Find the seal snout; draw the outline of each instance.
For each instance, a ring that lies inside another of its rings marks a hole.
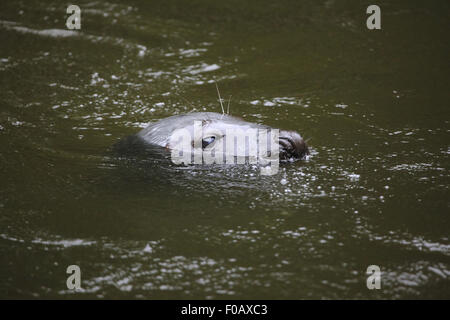
[[[297,159],[301,159],[310,153],[307,145],[303,138],[297,132],[291,131],[285,131],[281,130],[279,134],[279,146],[280,144],[279,156],[281,160],[287,160],[292,158]]]

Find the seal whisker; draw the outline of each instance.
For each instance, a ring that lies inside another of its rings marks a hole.
[[[228,102],[227,110],[227,114],[229,115],[230,105],[232,95],[230,95]]]
[[[219,99],[220,104],[222,111],[222,115],[225,114],[224,108],[222,102],[222,101],[219,90],[217,82],[215,80],[215,83]]]

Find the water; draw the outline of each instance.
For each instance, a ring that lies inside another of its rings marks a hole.
[[[66,3],[34,1],[3,1],[0,5],[0,298],[278,298],[288,299],[379,298],[450,298],[449,183],[449,48],[448,35],[450,6],[447,1],[378,1],[382,11],[382,31],[368,31],[365,25],[367,1],[287,1],[282,4],[265,1],[145,1],[109,2],[77,1],[82,11],[81,31],[72,32],[65,29]],[[138,160],[116,158],[110,147],[123,138],[140,130],[150,121],[190,111],[220,111],[213,80],[218,81],[223,98],[231,99],[231,113],[249,121],[297,131],[310,140],[311,159],[282,166],[278,175],[263,177],[256,168],[176,167],[158,157]],[[67,266],[80,265],[82,291],[76,292],[66,288]],[[378,265],[382,271],[381,290],[369,290],[366,285],[368,265]]]

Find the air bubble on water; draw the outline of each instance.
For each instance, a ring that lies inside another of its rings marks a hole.
[[[268,107],[272,106],[275,106],[276,104],[270,101],[265,101],[263,105],[266,106],[270,106]]]
[[[138,50],[139,48],[138,56],[140,57],[144,57],[146,53],[147,49],[148,48],[142,45],[137,45]]]

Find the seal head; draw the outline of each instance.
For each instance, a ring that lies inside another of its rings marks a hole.
[[[250,132],[250,129],[262,129],[271,130],[272,128],[265,125],[248,122],[236,117],[212,112],[196,112],[168,117],[150,124],[136,135],[146,142],[153,145],[158,145],[167,149],[174,150],[180,149],[179,140],[180,132],[188,133],[189,139],[189,146],[200,152],[219,144],[225,142],[227,130],[240,130],[244,132]],[[279,146],[279,160],[292,160],[301,159],[309,154],[308,146],[300,134],[294,131],[279,130],[279,137],[277,142]],[[241,140],[235,150],[233,150],[235,156],[241,157],[245,157],[248,153],[245,140]],[[200,135],[195,135],[195,123],[200,124]]]

